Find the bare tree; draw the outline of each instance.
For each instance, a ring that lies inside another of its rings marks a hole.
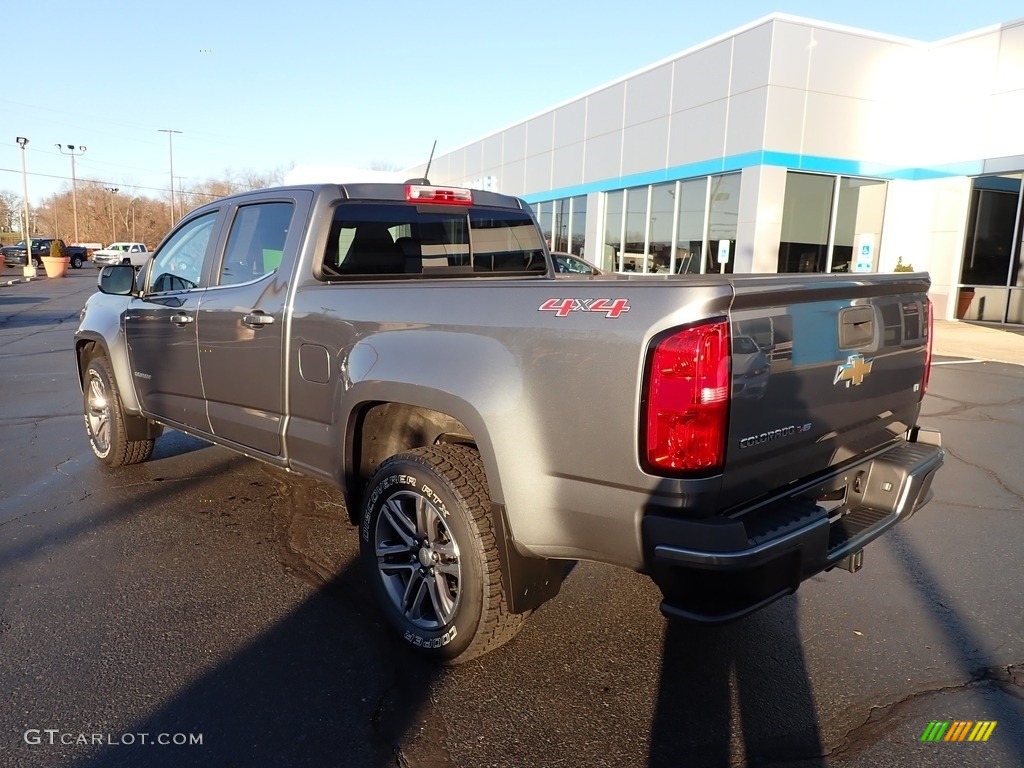
[[[14,193],[9,191],[0,191],[0,232],[13,232],[15,228],[15,223],[18,218],[18,211],[21,205],[21,197]]]

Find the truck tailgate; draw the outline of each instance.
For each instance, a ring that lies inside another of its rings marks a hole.
[[[768,494],[841,470],[843,465],[901,440],[918,418],[928,351],[928,276],[914,275],[872,275],[867,279],[840,278],[802,283],[796,276],[744,276],[734,278],[735,298],[731,312],[732,392],[720,512],[749,505]]]

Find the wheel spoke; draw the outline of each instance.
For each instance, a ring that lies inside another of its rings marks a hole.
[[[391,572],[395,572],[395,575],[400,575],[403,571],[408,573],[407,578],[411,579],[420,567],[418,563],[414,562],[394,562],[380,561],[379,565],[380,571]]]
[[[432,513],[432,506],[423,496],[418,496],[416,500],[416,524],[419,535],[429,541],[433,541],[431,521]]]
[[[411,522],[402,510],[400,503],[397,499],[391,498],[386,501],[382,511],[391,528],[402,540],[410,549],[417,545],[416,532]]]
[[[376,549],[376,555],[380,558],[410,553],[415,549],[414,545],[411,545],[404,543],[379,543]]]
[[[95,431],[97,442],[104,447],[109,444],[110,428],[110,421],[106,418],[101,418],[98,423]]]
[[[459,555],[458,549],[454,541],[446,540],[447,541],[431,542],[432,549],[444,558],[457,562]]]
[[[406,585],[405,593],[403,597],[403,602],[405,613],[409,618],[414,620],[422,617],[422,604],[427,591],[427,586],[421,569],[418,568],[411,573],[411,577]]]
[[[451,618],[454,605],[454,601],[448,592],[448,584],[445,575],[435,573],[426,583],[429,590],[430,597],[438,620],[441,624],[446,624]]]
[[[448,575],[459,579],[461,574],[460,564],[456,561],[442,561],[435,566],[435,571],[440,574]]]
[[[106,403],[106,399],[104,389],[100,381],[94,378],[90,381],[89,392],[89,403],[91,408],[96,409],[105,407]]]

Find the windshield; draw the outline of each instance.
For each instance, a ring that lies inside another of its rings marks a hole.
[[[739,336],[734,338],[733,343],[733,352],[741,354],[752,354],[758,352],[759,349],[752,339],[746,336]]]

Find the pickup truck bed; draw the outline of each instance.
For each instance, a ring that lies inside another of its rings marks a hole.
[[[664,592],[664,614],[706,623],[737,619],[792,591],[805,579],[836,566],[858,570],[865,545],[924,504],[943,456],[938,435],[916,425],[931,355],[927,275],[821,275],[569,275],[556,272],[528,206],[505,195],[412,183],[405,185],[324,185],[267,190],[228,198],[193,211],[164,241],[138,276],[127,266],[104,267],[75,338],[90,442],[99,459],[113,465],[145,460],[164,425],[190,432],[280,467],[324,478],[342,488],[382,610],[408,643],[446,661],[465,661],[508,640],[532,610],[556,594],[570,562],[588,558],[648,573]]]

